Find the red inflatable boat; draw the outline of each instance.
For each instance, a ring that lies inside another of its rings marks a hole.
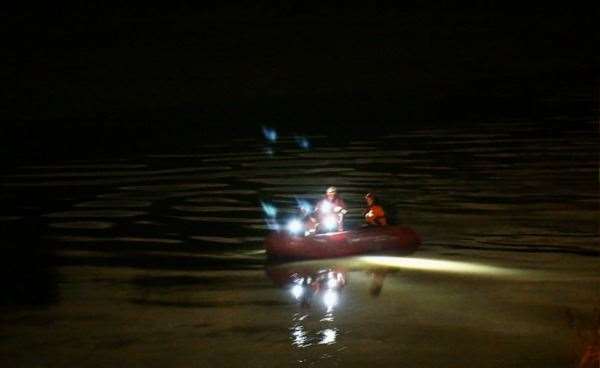
[[[270,258],[291,259],[315,259],[341,257],[376,252],[412,252],[422,243],[418,234],[410,228],[402,226],[383,226],[381,227],[370,227],[347,231],[322,234],[308,236],[292,235],[284,231],[274,232],[266,237],[265,244],[267,254]]]

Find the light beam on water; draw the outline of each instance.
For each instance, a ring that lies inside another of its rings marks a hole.
[[[506,268],[475,263],[442,260],[438,260],[408,257],[378,256],[362,256],[360,261],[370,264],[395,268],[436,272],[440,272],[466,274],[484,274],[500,276],[517,275],[519,271]]]

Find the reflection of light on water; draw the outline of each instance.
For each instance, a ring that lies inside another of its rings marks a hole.
[[[319,345],[331,345],[336,344],[339,330],[335,327],[334,320],[334,308],[339,304],[340,298],[340,290],[345,284],[344,274],[330,270],[321,270],[313,277],[309,276],[301,277],[292,277],[291,281],[292,285],[288,289],[296,301],[302,301],[303,310],[307,311],[306,307],[310,306],[310,302],[303,302],[318,297],[321,303],[319,308],[315,311],[303,314],[295,313],[292,319],[292,325],[289,329],[291,345],[297,348],[305,349]],[[310,315],[321,319],[311,321],[309,317]],[[320,308],[325,307],[325,312]]]
[[[455,261],[437,260],[406,257],[378,256],[364,256],[359,259],[369,264],[406,269],[419,270],[438,272],[443,272],[471,274],[507,275],[516,273],[516,271],[504,268],[474,263],[461,262]]]
[[[308,346],[306,342],[307,342],[306,334],[302,325],[298,325],[294,327],[293,326],[292,331],[293,342],[292,344],[300,347],[304,347]]]
[[[332,345],[338,343],[337,339],[340,331],[334,326],[333,321],[334,321],[333,314],[328,312],[324,318],[319,320],[317,324],[313,321],[308,320],[309,314],[294,314],[292,321],[292,326],[289,328],[291,344],[294,347],[302,349],[310,348],[319,345]]]
[[[323,336],[319,344],[334,344],[336,339],[337,333],[338,332],[334,329],[328,329],[321,331]]]
[[[323,296],[323,301],[326,307],[328,312],[329,312],[337,305],[339,297],[338,296],[337,292],[333,290],[327,290]]]
[[[325,315],[325,317],[321,319],[320,318],[320,322],[333,322],[334,320],[334,318],[333,313],[329,312]]]

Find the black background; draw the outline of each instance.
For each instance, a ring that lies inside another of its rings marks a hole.
[[[440,1],[378,2],[338,2],[327,5],[314,1],[251,1],[186,3],[182,2],[146,3],[92,1],[48,4],[41,8],[25,2],[4,11],[3,33],[7,36],[8,54],[2,74],[6,81],[2,99],[2,143],[4,159],[122,155],[130,152],[184,149],[205,141],[259,135],[261,125],[272,126],[288,133],[365,134],[402,130],[415,125],[471,124],[475,127],[488,121],[504,118],[542,119],[560,114],[590,116],[594,110],[593,92],[596,82],[598,32],[593,25],[595,12],[572,4],[559,6],[545,4],[487,1],[472,5]]]

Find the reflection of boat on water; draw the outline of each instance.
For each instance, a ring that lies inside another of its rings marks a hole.
[[[270,258],[293,259],[311,259],[330,258],[377,252],[412,252],[422,243],[420,237],[413,229],[403,226],[385,226],[383,227],[370,227],[347,231],[306,236],[296,235],[281,231],[271,233],[265,240],[266,253]]]
[[[348,271],[344,268],[335,266],[326,267],[322,266],[306,266],[296,262],[292,262],[290,263],[286,263],[272,264],[266,267],[266,274],[278,287],[285,287],[290,285],[297,284],[299,280],[306,279],[312,280],[312,282],[322,282],[326,279],[332,276],[330,273],[340,274],[343,275],[335,278],[343,278],[345,285],[345,280]]]
[[[395,270],[381,267],[371,267],[355,269],[357,265],[352,263],[350,259],[336,261],[314,261],[279,263],[274,263],[267,266],[265,270],[268,277],[280,288],[287,289],[292,297],[297,301],[304,305],[309,305],[316,295],[325,295],[328,293],[331,300],[331,293],[339,293],[349,282],[349,272],[364,271],[370,280],[369,293],[374,297],[379,295],[383,286],[384,279],[391,272],[395,272]],[[324,304],[328,304],[326,299]]]
[[[335,311],[340,299],[341,290],[347,285],[348,273],[344,267],[338,267],[334,265],[310,264],[295,262],[289,263],[270,264],[265,269],[267,276],[279,287],[286,290],[286,294],[295,304],[299,304],[302,308],[293,314],[289,330],[292,346],[299,348],[306,348],[318,345],[330,345],[335,344],[340,331],[336,326]]]
[[[396,270],[380,267],[370,267],[351,258],[321,261],[317,260],[280,263],[269,263],[265,269],[266,275],[280,288],[285,290],[289,300],[301,307],[293,313],[289,330],[291,343],[293,347],[302,349],[314,346],[340,344],[339,339],[349,332],[343,331],[337,321],[336,314],[339,308],[351,301],[344,294],[344,290],[348,285],[350,272],[355,276],[362,271],[366,272],[370,280],[369,294],[373,297],[379,296],[387,274]]]
[[[278,286],[289,290],[294,299],[304,306],[309,306],[317,295],[322,295],[325,306],[329,309],[334,307],[337,303],[337,297],[342,288],[346,285],[348,276],[346,269],[335,267],[319,268],[298,266],[293,263],[267,267],[266,270],[267,276]]]

